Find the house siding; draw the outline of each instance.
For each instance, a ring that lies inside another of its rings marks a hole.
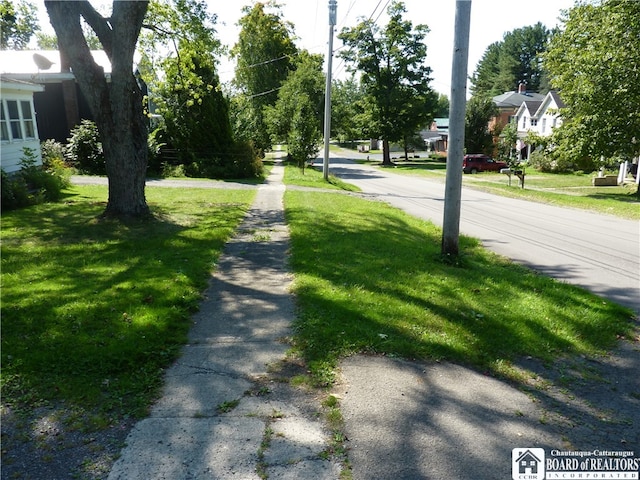
[[[2,138],[0,142],[0,166],[6,173],[12,173],[21,169],[20,163],[24,156],[24,148],[30,148],[35,152],[37,166],[42,164],[40,142],[33,98],[34,92],[41,90],[41,86],[2,81],[0,91],[0,106],[3,110],[2,115]],[[14,106],[18,108],[18,115],[16,115]]]

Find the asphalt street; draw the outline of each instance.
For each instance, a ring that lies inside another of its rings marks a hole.
[[[635,221],[622,219],[612,216],[499,196],[463,187],[460,230],[462,234],[479,238],[484,246],[495,252],[559,280],[586,288],[599,295],[631,308],[640,314],[640,224]],[[420,177],[396,174],[390,169],[382,169],[356,163],[351,160],[334,155],[330,160],[330,173],[361,188],[364,193],[380,199],[417,217],[442,225],[444,202],[444,182]]]

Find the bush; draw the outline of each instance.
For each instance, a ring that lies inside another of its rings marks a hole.
[[[94,122],[83,119],[81,123],[72,129],[66,150],[66,157],[68,162],[82,173],[87,174],[102,175],[106,174],[105,160],[98,130]]]
[[[41,143],[42,161],[45,171],[55,177],[58,178],[64,188],[70,186],[70,178],[72,171],[65,162],[65,146],[59,142],[50,139]]]
[[[552,172],[556,171],[557,166],[556,162],[543,152],[536,150],[531,153],[528,160],[528,164],[532,167],[542,172]]]
[[[255,150],[250,142],[238,142],[229,148],[227,152],[220,156],[206,157],[200,153],[195,160],[189,161],[187,156],[181,156],[181,160],[186,160],[184,164],[184,170],[187,176],[192,177],[198,177],[224,179],[257,178],[263,173],[263,165]]]
[[[2,203],[0,208],[4,211],[50,201],[55,201],[61,198],[63,189],[69,185],[69,174],[63,163],[58,160],[57,166],[50,166],[48,170],[43,166],[36,165],[35,150],[25,147],[21,164],[21,170],[10,176],[2,169],[1,174]]]
[[[20,175],[10,176],[2,169],[0,170],[1,180],[1,202],[0,207],[2,211],[17,209],[30,204],[28,187],[25,181]]]

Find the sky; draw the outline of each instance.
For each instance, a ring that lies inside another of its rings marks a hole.
[[[472,74],[486,49],[490,44],[503,39],[504,34],[514,29],[535,24],[539,21],[549,28],[562,24],[559,20],[562,10],[572,8],[575,0],[472,0],[468,73]],[[426,38],[427,48],[427,65],[432,68],[432,89],[449,96],[450,92],[456,0],[404,0],[407,11],[406,17],[415,25],[424,23],[431,29]],[[313,53],[327,54],[329,33],[328,0],[280,0],[283,17],[294,24],[299,48],[305,48]],[[386,11],[387,0],[337,0],[337,21],[334,40],[334,51],[343,44],[336,36],[343,28],[355,26],[361,17],[377,19],[382,26],[387,22]],[[234,44],[240,29],[235,25],[241,16],[241,7],[254,2],[208,0],[210,12],[218,14],[218,36],[224,44]],[[333,68],[333,78],[343,78],[348,75],[341,59],[334,57]],[[233,74],[233,65],[221,64],[221,79],[229,79]]]
[[[494,42],[502,40],[504,34],[518,28],[542,22],[548,29],[560,24],[561,11],[572,7],[576,0],[472,0],[468,73],[472,74],[487,47]],[[415,25],[424,23],[431,29],[426,38],[427,50],[427,65],[432,68],[431,88],[449,97],[453,46],[456,0],[404,0],[407,11],[406,17]],[[279,0],[283,18],[293,23],[297,46],[326,56],[328,52],[329,27],[328,0]],[[381,26],[387,22],[386,7],[392,0],[337,0],[337,20],[334,39],[334,52],[343,45],[336,35],[345,27],[354,27],[362,17],[376,19]],[[205,0],[211,12],[218,16],[217,33],[222,43],[231,47],[237,40],[239,31],[237,23],[242,15],[242,6],[254,4],[254,0]],[[220,66],[221,81],[229,81],[233,76],[233,64],[223,59]],[[334,57],[333,78],[346,78],[348,74],[341,59]],[[37,0],[41,15],[41,25],[45,31],[51,31],[42,0]],[[91,1],[96,5],[108,3],[103,0]]]

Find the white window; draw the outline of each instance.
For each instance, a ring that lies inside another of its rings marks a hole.
[[[523,118],[522,125],[522,129],[526,129],[526,124],[527,118],[525,115]]]
[[[0,104],[0,133],[1,133],[0,137],[1,141],[5,142],[10,140],[8,128],[8,124],[7,119],[5,113],[5,109],[3,104]]]
[[[543,133],[544,134],[546,130],[546,126],[547,120],[546,118],[543,118],[542,123],[542,128],[541,133]]]
[[[533,119],[532,117],[531,122],[531,126],[537,126],[537,119]]]
[[[0,130],[2,142],[30,139],[36,139],[36,128],[34,111],[32,101],[26,100],[3,100],[0,111],[1,113]]]

